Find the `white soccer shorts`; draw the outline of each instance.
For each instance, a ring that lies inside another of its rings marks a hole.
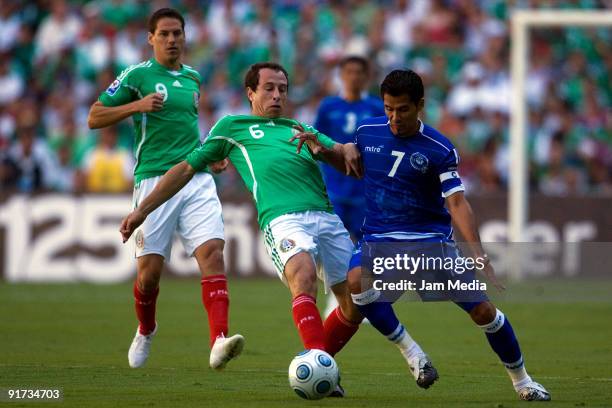
[[[286,284],[284,273],[285,266],[291,257],[300,252],[306,252],[310,253],[317,268],[317,276],[323,281],[326,293],[330,287],[346,280],[349,262],[352,254],[353,245],[348,232],[340,219],[336,214],[319,211],[307,211],[287,214],[274,218],[264,229],[264,235],[267,252],[271,257],[279,278]]]
[[[169,261],[175,230],[179,236],[186,252],[191,256],[197,247],[211,239],[219,239],[224,240],[224,230],[221,205],[216,191],[216,187],[212,176],[208,173],[203,172],[197,174],[175,195],[150,214],[142,225],[134,232],[135,251],[136,257],[152,254],[159,254]],[[162,176],[146,178],[134,187],[133,204],[134,208],[152,191]]]

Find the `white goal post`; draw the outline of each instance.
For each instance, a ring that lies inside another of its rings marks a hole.
[[[527,157],[526,141],[527,135],[527,105],[525,88],[528,63],[529,29],[538,27],[597,26],[612,26],[612,11],[606,10],[517,10],[512,13],[511,20],[511,80],[512,88],[511,99],[509,181],[510,187],[508,200],[509,242],[523,242],[525,228],[528,217],[528,202]]]

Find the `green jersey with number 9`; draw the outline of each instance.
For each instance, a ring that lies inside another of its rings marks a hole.
[[[99,97],[99,101],[106,107],[123,105],[156,92],[163,95],[163,108],[157,111],[133,115],[135,130],[135,155],[136,163],[134,171],[136,184],[144,179],[164,174],[170,168],[184,159],[199,144],[198,111],[201,77],[197,71],[184,64],[176,71],[168,69],[153,59],[128,67],[117,78]]]
[[[188,163],[197,170],[202,170],[210,163],[229,157],[252,194],[257,208],[259,225],[263,230],[272,219],[284,214],[307,211],[320,211],[333,212],[318,165],[310,150],[304,145],[300,153],[296,152],[297,141],[289,142],[292,136],[298,132],[293,126],[301,125],[305,130],[316,134],[320,142],[327,148],[332,148],[336,142],[309,126],[288,118],[278,118],[272,119],[258,116],[240,115],[227,115],[217,122],[202,145],[193,151],[187,158]]]

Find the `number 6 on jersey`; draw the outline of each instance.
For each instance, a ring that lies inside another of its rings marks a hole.
[[[249,128],[248,128],[251,135],[254,139],[259,139],[263,137],[264,135],[264,131],[260,129],[255,129],[259,127],[259,124],[254,124],[256,125],[249,126]]]

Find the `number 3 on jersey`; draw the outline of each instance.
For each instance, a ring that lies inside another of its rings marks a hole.
[[[406,152],[402,152],[393,150],[391,153],[391,155],[396,157],[396,159],[389,173],[388,174],[389,177],[394,177],[401,162]]]
[[[357,122],[357,115],[353,112],[347,112],[347,113],[345,117],[346,122],[342,130],[346,133],[350,134],[354,133]]]

